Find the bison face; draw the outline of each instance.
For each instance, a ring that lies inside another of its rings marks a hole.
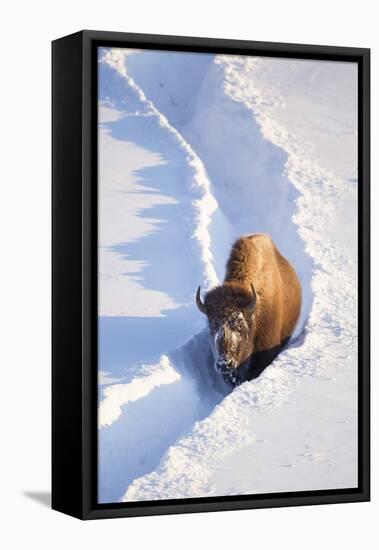
[[[224,376],[225,380],[233,385],[242,381],[242,372],[253,351],[253,314],[256,301],[256,296],[253,288],[251,293],[243,289],[230,288],[230,286],[223,285],[209,292],[205,299],[205,303],[201,302],[200,293],[200,288],[198,289],[197,304],[200,310],[207,315],[215,364],[216,371]]]
[[[225,376],[233,378],[235,374],[235,370],[246,360],[249,352],[249,334],[250,332],[248,323],[242,312],[236,309],[227,311],[225,315],[208,318],[216,370]]]

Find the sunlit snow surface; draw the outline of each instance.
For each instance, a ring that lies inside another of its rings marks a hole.
[[[355,64],[138,50],[99,49],[99,502],[110,502],[356,487],[357,483],[357,68]],[[225,263],[233,241],[243,233],[269,232],[282,253],[292,262],[301,278],[304,308],[291,344],[257,380],[246,382],[231,393],[214,373],[205,320],[194,304],[194,294],[199,284],[206,291],[223,279]]]

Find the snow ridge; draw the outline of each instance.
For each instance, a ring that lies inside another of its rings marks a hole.
[[[253,383],[246,383],[236,389],[217,405],[208,417],[195,423],[189,433],[181,438],[167,450],[157,469],[132,483],[121,500],[127,502],[132,501],[160,499],[164,494],[166,498],[189,498],[195,496],[213,496],[217,493],[212,483],[213,469],[212,464],[215,458],[220,459],[254,442],[255,436],[249,422],[249,412],[253,410],[256,416],[267,407],[279,408],[287,399],[287,394],[296,387],[296,378],[283,366],[270,366],[261,377]]]
[[[198,389],[196,376],[190,375],[184,366],[185,361],[184,354],[174,362],[171,357],[177,350],[172,350],[167,354],[162,354],[157,363],[128,365],[126,373],[123,368],[120,383],[108,385],[99,392],[99,459],[100,501],[111,502],[118,499],[129,482],[156,467],[164,450],[198,419],[204,417],[223,396],[211,381],[207,393]],[[180,162],[185,166],[183,186],[183,198],[187,201],[188,190],[193,198],[185,213],[185,234],[191,237],[190,242],[184,243],[188,250],[189,262],[193,257],[194,272],[200,263],[199,275],[194,276],[197,285],[200,281],[206,290],[216,285],[218,280],[212,261],[211,241],[208,231],[208,226],[217,204],[210,191],[210,185],[203,164],[190,147],[129,76],[125,67],[125,50],[106,50],[101,57],[101,62],[114,70],[125,83],[122,87],[118,81],[113,82],[113,91],[101,106],[102,113],[106,115],[105,122],[119,121],[126,117],[152,118],[151,130],[158,125],[164,130],[165,145],[175,150]],[[204,356],[198,358],[204,372],[210,367],[205,357],[209,351],[208,340],[203,333],[190,339],[188,347],[195,345],[196,349],[204,348]],[[126,164],[123,168],[121,151],[120,177],[116,179],[122,182],[125,177],[122,171],[128,168]],[[123,92],[127,97],[127,102],[122,99]],[[117,192],[122,192],[122,186],[118,186]],[[188,308],[188,304],[181,304],[183,308]],[[172,407],[177,409],[173,415]],[[136,424],[140,430],[136,432]]]
[[[104,399],[101,401],[99,409],[99,427],[109,426],[121,416],[122,411],[122,407],[128,403],[135,401],[144,397],[156,388],[163,384],[170,384],[181,379],[179,373],[171,366],[167,356],[162,356],[157,369],[149,369],[150,371],[143,376],[139,375],[139,377],[126,384],[115,384],[104,389]]]
[[[149,115],[157,117],[161,127],[165,128],[169,134],[173,137],[186,156],[187,164],[192,170],[192,176],[190,185],[197,197],[193,201],[195,228],[193,234],[193,238],[197,242],[198,252],[203,263],[204,275],[204,285],[206,289],[210,289],[219,283],[213,264],[213,255],[211,249],[211,241],[208,229],[210,223],[213,215],[218,206],[216,201],[210,190],[211,186],[205,169],[203,163],[190,146],[183,138],[181,134],[172,126],[164,115],[156,109],[152,101],[147,98],[142,90],[129,75],[127,71],[126,58],[130,55],[130,51],[123,49],[112,49],[106,50],[102,58],[102,61],[115,69],[127,82],[131,89],[135,91],[142,102],[146,105],[147,109],[145,116]]]
[[[307,372],[313,374],[320,373],[335,358],[337,359],[346,352],[337,351],[339,345],[353,357],[356,353],[356,292],[357,284],[356,255],[354,247],[345,251],[336,238],[327,228],[334,228],[339,209],[357,202],[357,188],[347,184],[343,179],[320,165],[314,158],[310,158],[309,146],[304,141],[300,142],[270,115],[266,104],[282,105],[283,100],[277,90],[263,91],[257,87],[255,74],[263,63],[262,59],[255,59],[227,56],[221,56],[215,61],[223,65],[225,73],[225,91],[233,100],[242,102],[253,114],[261,128],[263,137],[276,145],[286,152],[288,156],[284,169],[289,179],[300,192],[300,196],[297,202],[298,210],[293,219],[304,242],[307,253],[313,258],[316,268],[313,273],[312,284],[315,298],[307,325]],[[341,363],[334,360],[334,367]]]

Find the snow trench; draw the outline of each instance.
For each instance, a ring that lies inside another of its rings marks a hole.
[[[306,147],[267,113],[283,99],[272,89],[260,90],[253,75],[260,70],[260,59],[227,56],[199,55],[159,52],[130,52],[115,49],[101,51],[101,69],[113,83],[100,98],[102,108],[117,114],[117,121],[109,117],[102,127],[105,140],[109,138],[133,141],[133,135],[125,136],[125,128],[142,123],[148,125],[150,139],[142,143],[147,150],[173,150],[175,159],[159,157],[172,171],[165,173],[165,192],[173,201],[166,224],[158,224],[152,233],[160,240],[165,226],[177,235],[179,248],[184,242],[188,246],[182,258],[183,273],[177,273],[183,285],[176,293],[166,289],[175,299],[158,318],[164,329],[171,328],[175,344],[156,345],[155,361],[133,353],[128,365],[122,358],[127,344],[118,345],[130,320],[105,315],[99,320],[104,343],[110,333],[118,335],[100,350],[101,363],[117,365],[105,374],[99,394],[99,502],[132,501],[217,495],[212,468],[215,456],[219,459],[255,443],[254,420],[261,411],[281,408],[304,375],[327,380],[339,367],[340,359],[355,355],[355,271],[353,255],[346,254],[327,229],[336,213],[328,198],[332,195],[347,203],[354,199],[355,191],[309,158]],[[280,250],[295,266],[302,284],[303,306],[296,332],[288,347],[258,379],[243,384],[231,393],[215,373],[205,322],[193,304],[193,293],[200,283],[205,291],[221,281],[232,242],[243,233],[268,232]],[[133,241],[106,246],[105,254],[115,254],[127,261],[135,249]],[[170,250],[164,260],[172,269],[178,265],[169,258],[179,256],[174,242],[161,240],[153,242]],[[157,257],[149,251],[149,260],[145,259],[145,276]],[[171,189],[168,180],[178,177],[181,190]],[[149,328],[154,334],[156,325],[151,316]],[[177,215],[178,225],[169,225]]]

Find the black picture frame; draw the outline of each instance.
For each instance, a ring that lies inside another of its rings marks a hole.
[[[289,506],[366,501],[370,499],[370,49],[309,45],[93,31],[86,30],[55,40],[52,44],[52,153],[53,209],[52,372],[52,508],[81,519],[89,519]],[[358,459],[359,479],[358,488],[157,501],[107,504],[97,504],[97,71],[97,50],[98,46],[109,46],[248,55],[258,55],[303,59],[351,61],[358,63],[358,103],[359,107],[358,146],[359,213],[358,220],[359,303],[358,308],[359,367],[358,404],[359,414]]]

